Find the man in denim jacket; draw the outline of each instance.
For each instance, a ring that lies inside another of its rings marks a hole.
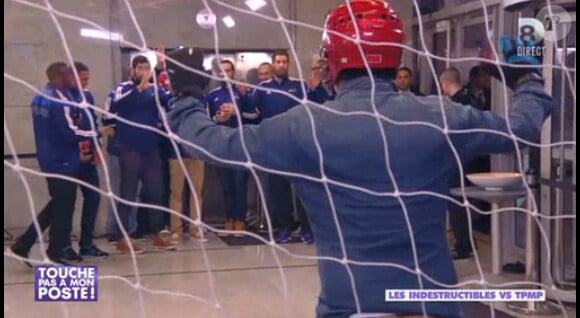
[[[455,148],[462,163],[482,154],[500,153],[514,150],[516,143],[509,135],[525,140],[534,140],[539,134],[544,120],[550,115],[553,106],[551,97],[545,94],[542,79],[534,70],[505,67],[506,84],[515,91],[507,118],[441,99],[437,96],[423,97],[396,93],[390,84],[401,57],[401,47],[362,45],[368,64],[361,57],[357,45],[333,33],[326,34],[324,44],[329,78],[338,90],[337,98],[321,107],[308,103],[252,126],[235,129],[217,125],[207,117],[204,104],[193,94],[177,89],[177,97],[170,102],[169,120],[173,130],[181,139],[196,146],[187,149],[209,161],[244,168],[249,161],[258,169],[265,168],[288,174],[309,212],[316,243],[321,289],[316,317],[348,317],[356,313],[390,313],[424,317],[463,317],[457,302],[385,302],[385,289],[443,289],[458,282],[447,244],[445,222],[447,201],[441,197],[449,195],[449,178],[459,163],[450,146]],[[358,23],[362,40],[403,43],[402,24],[392,9],[382,1],[351,1],[353,16],[370,16]],[[344,4],[329,14],[326,29],[352,37],[355,30],[346,27],[350,11]],[[172,64],[171,81],[185,87],[203,84],[199,77]],[[538,63],[537,60],[517,57],[512,41],[505,41],[503,50],[508,63]],[[202,64],[184,50],[169,55],[174,59],[199,71]],[[367,71],[367,65],[373,70],[372,78]]]

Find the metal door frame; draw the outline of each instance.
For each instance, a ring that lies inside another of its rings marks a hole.
[[[546,264],[548,257],[548,249],[542,244],[540,248],[541,253],[542,265],[540,269],[540,274],[541,282],[548,285],[554,285],[554,289],[550,290],[548,295],[554,298],[558,298],[568,302],[576,302],[576,289],[575,284],[570,284],[564,281],[559,275],[563,266],[560,261],[560,257],[563,252],[562,240],[557,236],[560,232],[560,222],[546,220],[542,220],[542,226],[545,230],[550,242],[555,246],[550,246],[550,264]],[[540,180],[553,180],[553,175],[554,161],[559,161],[559,166],[562,170],[562,164],[566,157],[571,157],[572,165],[573,181],[575,184],[576,174],[576,147],[572,146],[571,156],[567,156],[567,152],[562,145],[559,149],[559,154],[556,156],[551,147],[542,148],[541,153]],[[550,215],[559,214],[563,209],[563,191],[558,187],[551,186],[550,182],[540,181],[540,211]],[[548,144],[552,142],[552,118],[548,118],[542,130],[541,141],[542,144]],[[553,91],[553,69],[545,66],[543,72],[546,82],[546,91],[552,95]],[[553,42],[547,42],[546,46],[549,53],[548,60],[554,60],[554,55],[555,48]],[[573,136],[576,136],[576,120],[574,119],[573,126]],[[576,21],[576,14],[574,10],[570,15],[573,21]],[[557,106],[561,106],[561,101],[555,101]],[[572,76],[575,88],[576,76]],[[574,118],[576,117],[576,107],[574,107]],[[573,206],[575,206],[575,197],[573,197]],[[554,281],[550,281],[547,277],[552,277]],[[564,85],[561,90],[568,89]],[[562,112],[561,119],[564,117],[564,112]],[[564,126],[563,121],[559,125]],[[565,129],[561,127],[561,133]],[[564,62],[566,57],[563,53]],[[572,241],[575,243],[575,236]]]
[[[427,47],[431,49],[434,47],[433,37],[436,32],[435,25],[437,21],[448,20],[452,28],[455,28],[455,40],[457,44],[453,53],[461,54],[463,35],[462,29],[467,26],[480,24],[485,22],[480,3],[475,4],[471,3],[457,7],[444,9],[423,18],[425,40]],[[516,225],[514,213],[504,213],[502,217],[503,231],[502,251],[506,262],[525,259],[525,249],[517,246],[514,231]],[[487,5],[488,16],[492,22],[494,40],[503,34],[509,34],[515,27],[516,15],[499,9],[497,1],[491,1]],[[514,153],[492,155],[492,171],[513,171],[516,163],[516,157]],[[503,96],[505,88],[501,83],[492,83],[492,111],[501,114],[505,113]],[[431,85],[432,75],[425,61],[417,57],[417,67],[421,71],[420,86],[423,90]],[[550,177],[550,171],[552,156],[550,148],[542,148],[541,155],[541,165],[540,169],[541,177]],[[537,203],[541,211],[551,211],[550,193],[551,188],[543,185],[540,189],[540,199]],[[575,302],[575,290],[572,292],[555,289],[547,292],[550,294],[555,295],[566,301]],[[541,141],[543,145],[551,142],[551,119],[548,119],[542,130]],[[545,67],[544,74],[546,81],[546,92],[552,94],[552,75],[551,68]],[[573,1],[554,1],[553,5],[570,5]],[[547,283],[545,279],[547,266],[542,266],[542,283]],[[542,260],[548,259],[545,248],[542,252]],[[543,221],[543,227],[550,230],[549,222]],[[573,170],[574,181],[576,174],[576,166],[574,161]],[[554,238],[552,231],[548,231],[551,242]],[[417,18],[413,18],[414,27],[417,27]],[[576,124],[574,120],[574,136],[576,129]],[[572,152],[575,159],[575,145]],[[527,155],[526,151],[522,153],[522,157]],[[511,95],[508,91],[508,101]],[[573,16],[575,22],[575,12]],[[575,86],[575,76],[573,78]]]

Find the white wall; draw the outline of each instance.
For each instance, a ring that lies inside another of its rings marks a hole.
[[[217,46],[226,49],[285,49],[294,46],[301,61],[293,61],[294,66],[300,66],[306,77],[309,73],[312,52],[320,48],[321,32],[287,24],[292,41],[288,41],[278,21],[271,21],[244,13],[239,13],[209,1],[212,9],[218,17],[218,44],[214,40],[214,31],[201,29],[195,22],[195,15],[203,6],[203,2],[197,0],[171,1],[166,4],[151,4],[147,1],[133,2],[133,13],[146,41],[143,44],[123,0],[97,1],[56,0],[51,2],[54,8],[66,14],[89,20],[107,29],[122,33],[126,41],[139,45],[172,47],[179,45],[213,48]],[[50,62],[61,60],[67,62],[64,46],[48,13],[41,10],[10,1],[4,1],[5,12],[4,71],[39,88],[45,83],[44,70]],[[79,37],[80,27],[91,27],[86,23],[58,17],[73,59],[83,61],[91,68],[92,78],[91,88],[99,106],[116,81],[120,80],[120,46],[127,46],[120,43]],[[35,153],[28,107],[34,92],[5,78],[4,88],[10,93],[4,95],[5,115],[14,138],[17,153]],[[326,13],[344,1],[340,0],[310,1],[306,0],[276,0],[280,14],[286,18],[322,27]],[[393,4],[410,27],[411,4],[401,0]],[[236,22],[236,28],[227,29],[220,20],[226,14],[232,15]],[[273,8],[270,4],[258,12],[272,18],[277,18]],[[242,1],[226,0],[246,10]],[[295,68],[290,71],[295,77],[298,73]],[[5,141],[5,154],[9,152]]]

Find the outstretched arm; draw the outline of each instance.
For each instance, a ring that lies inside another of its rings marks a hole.
[[[221,162],[212,156],[225,160],[234,161],[244,163],[250,160],[259,165],[271,169],[286,171],[296,171],[295,167],[299,161],[301,150],[300,143],[295,140],[295,132],[300,121],[296,120],[300,114],[301,110],[292,111],[272,119],[266,120],[256,126],[243,126],[243,130],[218,125],[208,118],[204,104],[200,101],[191,97],[186,97],[175,103],[173,108],[168,114],[169,121],[174,132],[181,138],[198,146],[206,151],[211,155],[198,150],[184,144],[184,148],[195,156],[205,160],[223,165],[229,164]],[[242,142],[243,136],[244,142],[250,158],[246,156]],[[233,165],[239,167],[242,165]]]
[[[553,107],[552,98],[545,93],[542,81],[528,81],[516,89],[509,111],[508,118],[512,133],[519,138],[531,142],[537,141],[544,121],[551,114]],[[513,151],[516,147],[512,138],[488,132],[477,132],[475,133],[453,133],[452,137],[457,143],[466,158],[471,158],[485,154]],[[506,118],[490,112],[484,112],[471,107],[458,106],[448,113],[452,116],[458,116],[459,129],[486,129],[510,134],[507,123]]]

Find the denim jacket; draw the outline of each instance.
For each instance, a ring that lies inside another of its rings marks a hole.
[[[190,97],[176,102],[169,114],[170,125],[180,137],[204,149],[207,153],[187,148],[214,164],[219,159],[240,162],[237,167],[243,168],[242,162],[250,160],[261,167],[285,173],[301,174],[289,176],[304,204],[310,218],[316,243],[321,288],[316,317],[347,317],[357,311],[355,299],[359,302],[362,312],[422,313],[422,304],[418,302],[385,302],[385,289],[444,289],[442,285],[456,285],[457,277],[448,248],[445,224],[446,200],[432,194],[449,195],[449,179],[459,163],[450,148],[451,142],[463,163],[479,155],[512,151],[516,146],[513,139],[499,134],[482,131],[486,129],[509,134],[506,119],[500,115],[482,111],[433,96],[419,97],[409,93],[395,93],[387,81],[375,80],[375,96],[371,99],[371,79],[364,77],[345,82],[335,100],[326,103],[327,110],[310,103],[292,108],[288,112],[262,121],[260,125],[233,129],[216,124],[207,118],[205,107],[200,101]],[[510,106],[508,119],[514,135],[525,140],[535,140],[539,134],[543,123],[552,110],[553,104],[540,82],[527,82],[517,89]],[[457,302],[428,302],[423,304],[428,314],[444,317],[463,317]],[[249,155],[247,159],[242,143],[241,136]],[[442,132],[446,124],[449,138]],[[381,117],[380,125],[374,110]]]

